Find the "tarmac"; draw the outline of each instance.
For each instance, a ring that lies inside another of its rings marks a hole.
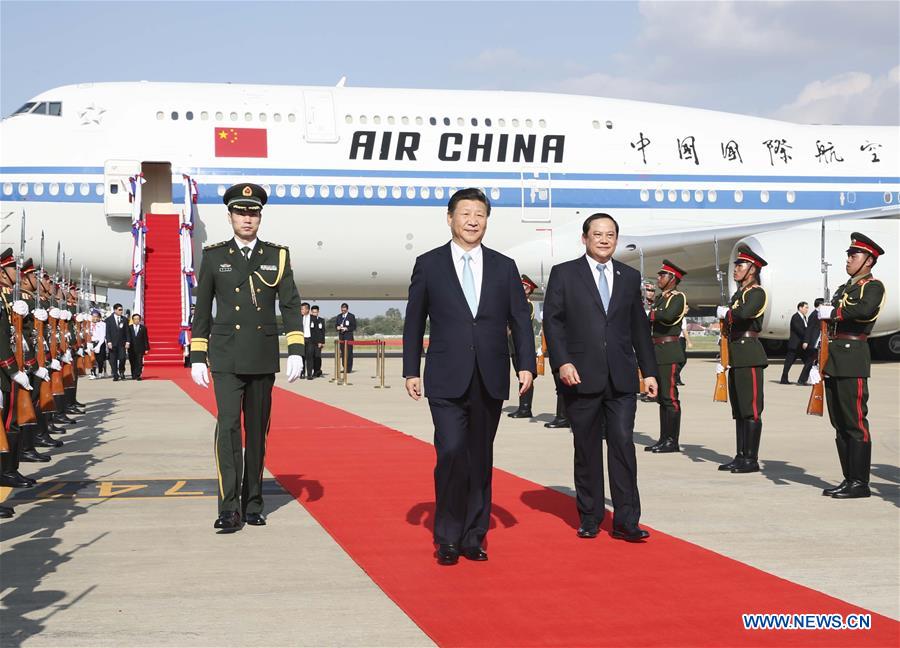
[[[0,525],[0,646],[428,646],[433,642],[368,577],[300,505],[273,481],[266,484],[268,525],[223,537],[212,532],[216,509],[212,445],[214,418],[170,381],[114,382],[105,380],[79,382],[79,399],[89,406],[49,464],[23,464],[42,483],[30,490],[0,491],[16,507],[16,516]],[[889,617],[900,620],[900,364],[875,364],[870,382],[870,422],[874,444],[870,500],[835,501],[819,492],[839,481],[840,473],[828,420],[804,414],[810,388],[778,385],[779,359],[767,371],[760,474],[732,475],[715,469],[734,454],[734,429],[728,405],[712,403],[714,360],[691,358],[684,372],[681,454],[657,455],[640,451],[658,437],[658,406],[639,402],[635,431],[643,524],[776,575]],[[532,420],[502,418],[495,445],[495,467],[572,495],[572,441],[568,429],[544,429],[556,406],[552,379],[538,379]],[[387,389],[375,389],[374,359],[359,357],[349,385],[339,386],[324,379],[288,383],[281,373],[277,385],[431,442],[433,431],[426,402],[413,402],[404,391],[399,359],[387,357]]]

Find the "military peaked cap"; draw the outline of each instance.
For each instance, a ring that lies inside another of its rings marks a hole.
[[[268,197],[266,192],[261,186],[251,183],[239,183],[229,188],[225,193],[223,197],[223,201],[230,210],[233,207],[241,207],[249,209],[261,209],[266,204]]]
[[[851,243],[846,253],[866,252],[876,258],[885,253],[883,249],[869,237],[859,232],[853,232],[851,235]]]

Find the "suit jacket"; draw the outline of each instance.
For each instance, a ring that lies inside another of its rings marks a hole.
[[[129,324],[126,328],[126,341],[130,346],[130,350],[137,355],[141,356],[146,352],[150,350],[150,346],[146,326],[141,324],[137,333],[135,333],[133,325]]]
[[[604,310],[590,267],[583,256],[552,267],[544,300],[544,327],[552,369],[557,372],[563,364],[573,363],[582,381],[576,387],[577,393],[590,394],[603,392],[609,382],[618,393],[637,392],[639,388],[638,366],[646,377],[658,377],[658,370],[651,339],[649,319],[643,309],[640,272],[613,259],[614,278],[608,313]]]
[[[807,351],[813,351],[818,344],[821,331],[821,328],[818,316],[818,310],[813,309],[808,317],[806,330],[805,341],[807,344]]]
[[[325,344],[325,319],[321,317],[315,317],[311,322],[312,344]]]
[[[418,257],[412,273],[403,336],[403,371],[405,377],[419,377],[426,318],[430,318],[430,341],[425,363],[424,382],[428,397],[455,398],[462,396],[467,390],[477,363],[484,386],[492,398],[502,400],[509,398],[510,355],[507,339],[507,328],[511,329],[520,369],[536,373],[534,335],[530,319],[530,310],[515,261],[482,245],[483,272],[480,298],[477,314],[473,317],[457,277],[449,242]]]
[[[806,340],[807,329],[807,325],[804,321],[802,315],[798,312],[792,316],[790,324],[790,337],[788,343],[788,348],[797,351],[801,349],[802,345]]]
[[[354,315],[348,311],[346,318],[346,325],[349,329],[345,331],[339,331],[339,340],[354,340],[354,332],[357,326],[355,315]],[[339,314],[336,319],[336,327],[341,326],[344,321],[344,315]]]
[[[121,325],[117,327],[115,319],[115,314],[111,314],[105,321],[106,325],[106,341],[116,348],[123,347],[127,339],[127,333],[125,330],[126,323],[124,315],[120,317]]]

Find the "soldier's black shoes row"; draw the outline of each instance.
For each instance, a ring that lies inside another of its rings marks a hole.
[[[480,562],[488,560],[488,554],[480,547],[473,548],[463,548],[460,554],[468,560],[473,561]]]
[[[677,453],[681,451],[678,442],[680,434],[680,429],[681,413],[661,407],[659,415],[660,419],[660,440],[656,443],[650,446],[645,446],[644,451],[655,453]]]
[[[650,449],[651,452],[656,454],[665,453],[680,453],[680,448],[676,440],[670,437],[663,440],[658,444]]]
[[[454,565],[459,561],[460,551],[456,544],[439,544],[436,554],[438,564],[447,566]]]
[[[599,522],[592,519],[587,518],[583,519],[576,533],[579,538],[590,539],[597,537],[599,530]]]
[[[508,417],[516,419],[521,418],[533,418],[533,415],[531,409],[524,409],[520,407],[520,408],[512,412],[507,415]]]
[[[34,449],[28,449],[22,451],[20,455],[20,461],[27,462],[39,462],[44,463],[49,462],[51,458],[50,455],[40,453]]]
[[[624,540],[628,542],[640,542],[650,537],[650,533],[636,526],[614,526],[612,533],[612,538]]]
[[[238,531],[242,528],[242,524],[240,514],[235,511],[225,511],[220,513],[214,524],[214,528],[218,530],[222,533],[232,533]]]
[[[14,514],[14,509],[10,507],[4,506],[0,506],[0,519],[5,519],[12,518]]]
[[[244,520],[246,524],[253,526],[266,526],[266,519],[264,515],[260,513],[249,513],[245,515]]]
[[[11,470],[0,474],[0,486],[4,486],[14,488],[26,488],[34,486],[37,482],[33,479],[25,476],[17,471]]]
[[[871,444],[843,437],[838,435],[836,443],[843,473],[844,479],[838,486],[823,490],[822,494],[837,499],[846,499],[867,498],[871,496],[869,481],[871,457]]]
[[[570,428],[571,425],[567,418],[557,416],[549,422],[544,424],[544,428]]]

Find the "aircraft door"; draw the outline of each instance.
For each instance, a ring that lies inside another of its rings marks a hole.
[[[304,91],[306,132],[306,141],[312,143],[334,143],[339,140],[336,126],[333,97],[329,90]]]
[[[552,219],[552,176],[548,169],[521,171],[521,192],[522,222],[550,223]]]
[[[107,160],[104,165],[104,209],[106,216],[125,216],[130,217],[132,208],[129,199],[130,185],[129,178],[138,174],[141,170],[140,162],[133,160]]]

